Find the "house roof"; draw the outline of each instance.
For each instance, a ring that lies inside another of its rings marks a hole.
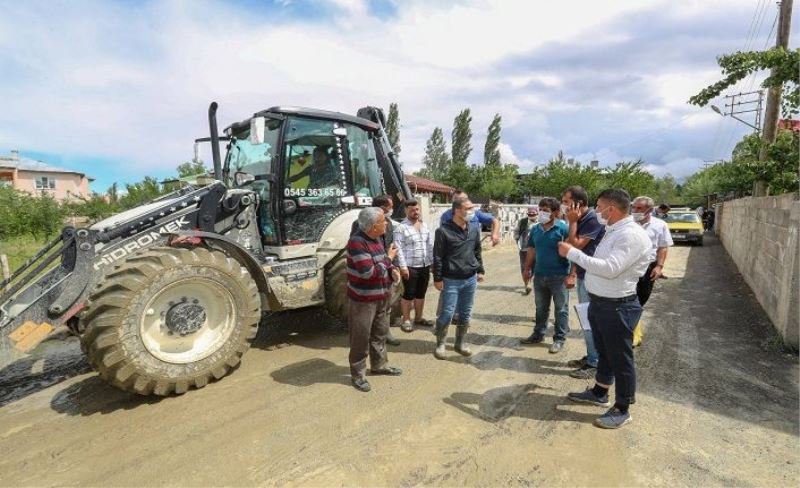
[[[83,173],[50,165],[44,162],[20,156],[0,156],[0,168],[12,168],[23,171],[57,173],[68,173],[77,174],[81,176],[85,176],[90,180],[94,180],[94,178],[89,177]]]
[[[415,193],[419,191],[425,191],[439,193],[451,193],[455,189],[449,186],[432,180],[409,174],[404,174],[405,179],[410,189]]]

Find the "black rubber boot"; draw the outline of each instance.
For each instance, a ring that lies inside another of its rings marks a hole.
[[[456,331],[456,335],[454,347],[455,351],[463,356],[468,357],[472,356],[472,352],[469,348],[464,346],[464,342],[466,334],[469,328],[469,324],[465,324],[461,325],[458,325]]]
[[[445,359],[445,347],[446,339],[449,327],[449,324],[440,324],[437,322],[435,331],[436,337],[436,348],[434,352],[434,356],[438,359],[443,360]]]

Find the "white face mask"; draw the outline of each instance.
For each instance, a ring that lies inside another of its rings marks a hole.
[[[533,223],[537,222],[537,217],[535,216],[528,216],[528,218],[529,222]]]
[[[466,212],[465,219],[468,223],[469,222],[474,218],[476,214],[474,208],[473,210],[469,210]]]
[[[546,224],[550,222],[551,218],[551,213],[549,212],[543,212],[541,210],[538,216],[538,222],[542,224]]]
[[[392,212],[392,210],[385,210],[384,213],[385,217],[389,218],[391,216]]]
[[[561,215],[566,216],[567,212],[569,211],[569,207],[565,204],[562,204],[560,208],[561,214]]]
[[[644,220],[646,215],[645,213],[639,212],[633,212],[632,215],[634,221],[636,222],[640,222]]]
[[[607,219],[602,217],[602,212],[598,211],[596,211],[596,215],[598,223],[601,225],[606,225],[608,224],[608,220]]]

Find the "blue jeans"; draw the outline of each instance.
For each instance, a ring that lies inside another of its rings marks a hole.
[[[588,317],[591,325],[595,343],[600,353],[596,376],[596,381],[603,384],[610,385],[615,383],[616,402],[625,405],[633,403],[635,399],[636,379],[634,357],[632,344],[633,336],[633,330],[641,317],[642,308],[638,300],[634,295],[634,300],[621,303],[608,301],[601,299],[593,299],[589,304]]]
[[[460,324],[468,324],[470,319],[477,285],[477,274],[469,278],[465,279],[457,279],[443,278],[443,289],[441,293],[441,300],[442,308],[436,323],[442,326],[449,325],[456,310],[458,311]]]
[[[586,343],[587,359],[586,361],[589,366],[596,368],[598,363],[598,353],[594,343],[593,333],[589,332],[583,331],[584,338]],[[578,298],[578,303],[586,303],[590,302],[589,294],[585,286],[585,280],[578,278],[576,286]]]
[[[533,284],[536,311],[534,335],[539,336],[544,336],[547,328],[547,321],[549,317],[551,299],[555,309],[555,324],[554,341],[564,341],[569,330],[568,315],[568,291],[564,282],[566,275],[552,276],[546,276],[534,275]]]

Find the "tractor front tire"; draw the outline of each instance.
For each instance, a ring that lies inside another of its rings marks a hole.
[[[89,362],[104,380],[123,390],[145,395],[165,396],[184,393],[191,388],[200,388],[224,376],[237,366],[256,334],[261,312],[259,293],[254,280],[240,263],[223,253],[202,248],[181,248],[159,247],[129,257],[101,280],[91,294],[88,307],[81,318],[86,328],[81,340]]]

